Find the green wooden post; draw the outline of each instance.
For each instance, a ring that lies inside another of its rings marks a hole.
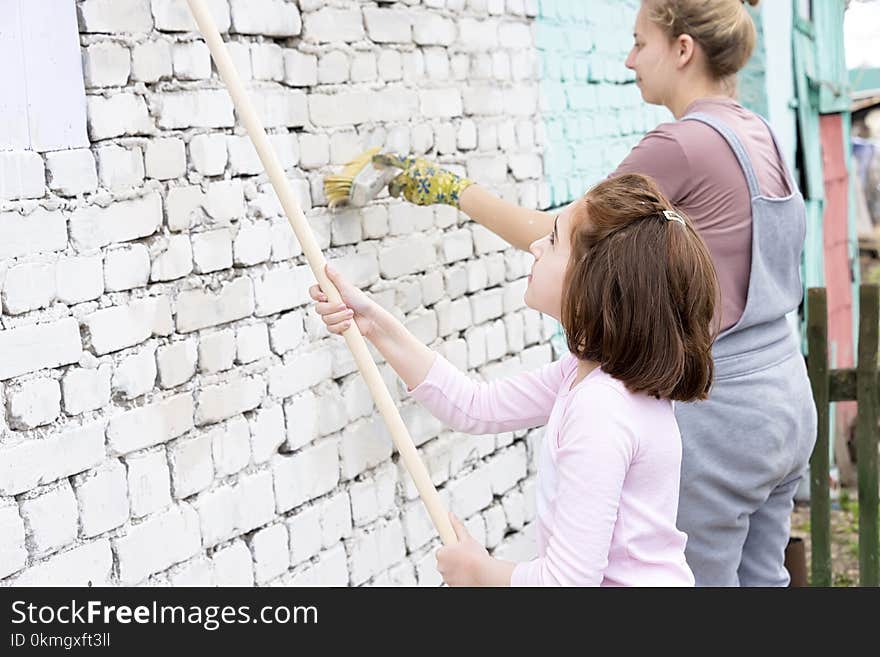
[[[832,580],[830,538],[829,435],[829,383],[827,341],[827,301],[825,288],[809,288],[808,293],[808,323],[807,330],[808,352],[808,371],[817,412],[818,425],[817,438],[810,462],[811,572],[811,586],[830,586]]]
[[[878,371],[878,324],[880,320],[880,288],[875,285],[863,285],[860,289],[860,318],[857,375],[857,398],[858,404],[857,437],[859,515],[859,545],[860,585],[865,586],[878,586],[878,513],[878,463],[877,459],[878,437]]]

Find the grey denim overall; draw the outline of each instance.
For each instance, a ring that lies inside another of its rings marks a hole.
[[[674,404],[682,437],[683,451],[678,527],[688,534],[686,557],[699,586],[787,586],[789,578],[783,561],[789,535],[793,498],[801,478],[805,475],[816,436],[816,413],[804,362],[785,315],[798,307],[803,295],[799,267],[806,229],[804,200],[787,172],[790,195],[779,199],[761,196],[755,172],[745,148],[732,130],[712,116],[696,112],[681,119],[701,121],[721,133],[735,154],[747,180],[751,199],[752,225],[751,269],[745,310],[737,323],[720,334],[713,347],[715,381],[707,401]]]

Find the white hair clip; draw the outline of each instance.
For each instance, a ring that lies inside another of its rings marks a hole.
[[[668,221],[675,221],[682,224],[682,225],[686,225],[684,219],[677,213],[673,211],[669,210],[664,210],[663,213],[665,217]]]

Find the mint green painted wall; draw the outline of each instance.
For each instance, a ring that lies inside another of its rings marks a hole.
[[[535,40],[541,66],[541,110],[544,133],[544,164],[547,193],[543,199],[545,207],[555,207],[571,201],[614,170],[619,163],[646,132],[661,122],[673,119],[666,109],[646,105],[642,100],[631,73],[623,64],[632,44],[632,30],[639,5],[639,0],[540,0],[535,27]]]

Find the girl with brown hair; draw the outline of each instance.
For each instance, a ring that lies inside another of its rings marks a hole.
[[[682,445],[672,403],[706,399],[713,380],[712,346],[717,287],[709,251],[688,220],[673,208],[649,177],[631,174],[604,181],[559,213],[549,234],[530,245],[535,261],[525,295],[526,304],[561,321],[566,328],[571,354],[538,370],[487,383],[475,382],[415,338],[395,317],[328,268],[327,273],[343,297],[343,305],[330,304],[316,285],[309,292],[330,332],[341,335],[353,321],[403,379],[411,395],[456,431],[491,434],[546,425],[539,456],[537,488],[538,558],[518,564],[494,558],[470,536],[458,518],[451,518],[460,542],[437,550],[438,568],[448,585],[519,585],[692,586],[695,581],[683,555],[687,536],[675,527]]]
[[[646,102],[666,106],[677,119],[649,132],[612,174],[641,173],[653,177],[667,198],[689,215],[711,252],[721,290],[721,332],[713,347],[717,380],[709,399],[675,407],[684,445],[678,527],[688,535],[687,558],[700,586],[785,586],[790,580],[784,564],[794,494],[805,473],[816,436],[816,413],[802,356],[785,317],[801,302],[800,258],[806,229],[804,201],[789,173],[767,123],[734,100],[735,74],[748,61],[756,40],[755,26],[741,0],[643,0],[636,20],[633,46],[626,61]],[[378,157],[404,168],[390,189],[421,205],[440,202],[454,205],[515,246],[523,249],[553,226],[554,216],[512,205],[471,182],[422,159]]]

